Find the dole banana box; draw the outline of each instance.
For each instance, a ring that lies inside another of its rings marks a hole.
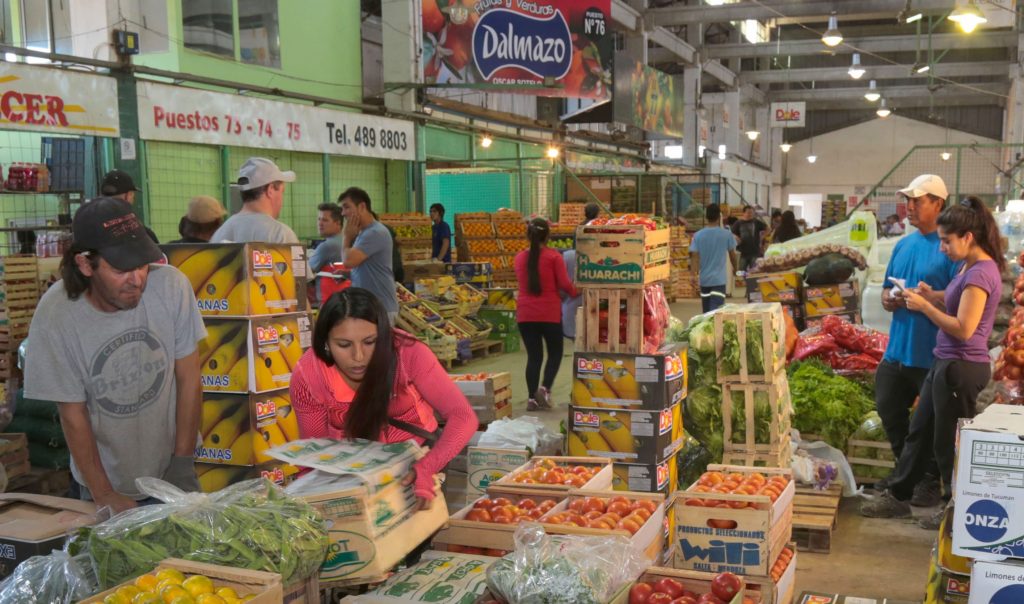
[[[667,460],[656,464],[613,463],[613,470],[612,489],[619,491],[648,492],[652,493],[657,492],[662,493],[669,497],[675,492],[678,482],[678,463],[676,454],[672,454]]]
[[[860,310],[860,295],[858,283],[854,280],[835,284],[808,286],[804,287],[804,317],[809,318],[831,314],[855,312]]]
[[[568,433],[567,437],[568,455],[576,457],[602,457],[625,463],[648,464],[659,464],[674,457],[684,437],[680,403],[659,411],[588,408],[570,406],[567,427]]]
[[[998,560],[1009,558],[1024,558],[1024,408],[1011,405],[991,405],[980,414],[962,424],[960,431],[953,494],[955,503],[952,528],[953,554],[976,559]]]
[[[684,399],[687,391],[686,377],[687,371],[687,359],[685,346],[677,344],[666,344],[655,354],[646,355],[576,352],[574,358],[572,393],[572,403],[577,406],[591,408],[659,410],[671,407]]]
[[[771,302],[777,302],[785,304],[798,304],[802,301],[803,279],[801,274],[795,271],[763,274],[747,277],[746,282],[747,300],[752,303]]]
[[[197,462],[242,466],[260,465],[274,460],[265,453],[271,448],[299,439],[299,429],[295,411],[292,407],[288,388],[260,394],[205,393],[203,397],[200,431],[204,442],[196,448],[194,456]]]
[[[241,481],[257,478],[265,478],[282,487],[287,485],[296,478],[299,468],[295,466],[275,461],[257,466],[234,466],[221,464],[196,462],[195,467],[201,491],[205,493],[213,493]]]
[[[199,345],[202,384],[204,392],[259,393],[289,387],[291,374],[305,350],[312,345],[311,320],[308,312],[295,314],[239,319],[204,319],[208,335]]]
[[[161,246],[170,264],[183,272],[192,285],[200,312],[205,316],[225,316],[237,317],[290,313],[308,310],[306,294],[307,267],[305,247],[298,245],[255,243],[240,244],[170,244]]]

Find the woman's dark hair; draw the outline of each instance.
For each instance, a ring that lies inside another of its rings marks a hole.
[[[790,209],[781,214],[781,222],[775,232],[773,238],[773,242],[780,243],[800,237],[801,233],[794,214]]]
[[[398,339],[392,328],[387,312],[374,294],[363,288],[350,287],[332,295],[321,308],[313,333],[313,348],[315,356],[329,366],[334,366],[335,362],[328,348],[329,333],[338,323],[350,318],[365,320],[377,326],[377,342],[366,369],[367,378],[360,384],[344,421],[344,433],[347,438],[377,439],[384,428],[388,418],[388,408],[392,395],[397,367],[397,349]]]
[[[81,253],[86,253],[90,265],[94,271],[99,268],[99,254],[94,250],[86,250],[71,244],[65,251],[61,261],[60,270],[65,291],[70,300],[76,300],[89,289],[90,279],[82,273],[78,267],[74,257]]]
[[[942,211],[936,224],[947,234],[954,234],[961,238],[968,232],[972,234],[977,245],[990,256],[996,263],[1001,273],[1004,269],[1006,263],[1003,252],[1000,232],[992,213],[982,200],[974,196],[970,196],[963,199],[957,204],[953,205]]]
[[[539,269],[539,263],[541,250],[543,245],[547,240],[550,233],[550,228],[548,222],[542,218],[534,218],[529,223],[527,235],[530,244],[527,267],[528,279],[528,291],[534,295],[541,295],[541,283]]]

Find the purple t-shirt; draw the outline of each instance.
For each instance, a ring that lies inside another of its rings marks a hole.
[[[948,334],[940,329],[937,336],[934,354],[936,358],[962,360],[989,363],[988,339],[992,331],[997,308],[1002,293],[1002,280],[997,264],[992,260],[984,260],[976,263],[955,277],[945,289],[945,304],[947,313],[956,316],[963,292],[969,286],[975,286],[985,291],[988,295],[981,319],[973,335],[966,341],[962,341]]]

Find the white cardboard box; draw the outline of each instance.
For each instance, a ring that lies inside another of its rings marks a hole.
[[[1008,405],[992,405],[981,414],[963,424],[960,431],[954,493],[953,554],[979,559],[998,560],[1008,558],[1024,558],[1024,439],[1024,409]]]
[[[972,571],[968,604],[1019,604],[1024,601],[1024,565],[1016,563],[985,561],[979,560],[974,563]]]

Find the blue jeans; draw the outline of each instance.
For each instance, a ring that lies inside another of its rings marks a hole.
[[[719,285],[721,286],[700,287],[702,310],[703,313],[707,313],[724,305],[726,296],[726,285]]]

